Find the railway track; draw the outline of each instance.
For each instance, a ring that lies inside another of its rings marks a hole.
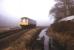
[[[6,32],[0,33],[0,39],[4,38],[8,36],[18,32],[22,30],[11,30]]]
[[[17,39],[10,45],[8,45],[10,46],[4,49],[5,50],[26,50],[24,49],[28,50],[32,50],[32,45],[36,40],[39,34],[42,29],[38,28],[34,28],[34,29],[29,30],[26,32],[25,32]]]
[[[7,47],[13,42],[17,39],[24,33],[28,31],[29,30],[11,30],[13,31],[5,32],[2,34],[1,32],[0,37],[0,50],[2,50],[2,49]]]

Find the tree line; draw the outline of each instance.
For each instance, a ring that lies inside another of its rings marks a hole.
[[[74,15],[74,0],[54,0],[57,2],[52,9],[51,8],[50,14],[54,15],[56,19],[56,21],[60,20],[62,18]]]

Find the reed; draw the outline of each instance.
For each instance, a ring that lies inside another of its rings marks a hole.
[[[58,49],[59,47],[61,48],[57,50],[73,50],[74,50],[74,22],[72,21],[63,21],[61,22],[57,22],[53,24],[49,27],[48,32],[49,37],[52,37],[55,42],[56,43],[58,43],[54,46],[57,46]],[[63,49],[62,48],[61,46],[63,46]]]

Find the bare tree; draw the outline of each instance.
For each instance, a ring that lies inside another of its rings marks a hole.
[[[62,18],[69,16],[74,15],[74,1],[72,0],[54,0],[57,2],[54,7],[54,8],[51,9],[50,14],[54,14],[52,13],[56,14],[54,16],[56,17],[56,21],[60,20]]]

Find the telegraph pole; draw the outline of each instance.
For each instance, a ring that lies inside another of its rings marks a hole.
[[[68,16],[70,15],[70,7],[69,0],[64,0],[64,4],[65,10],[65,15]]]

